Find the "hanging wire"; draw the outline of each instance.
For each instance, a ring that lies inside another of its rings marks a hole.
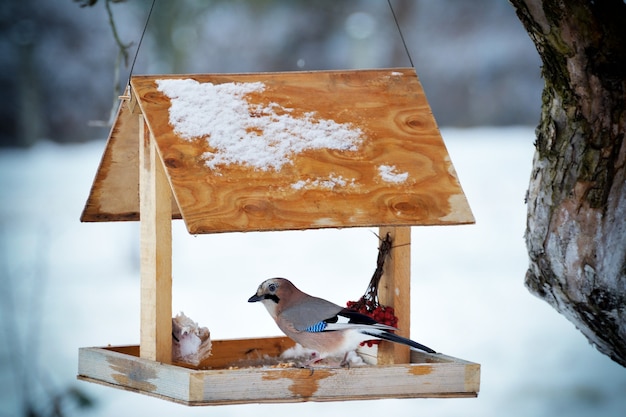
[[[130,80],[132,76],[134,68],[142,42],[144,37],[153,11],[155,6],[156,0],[153,0],[148,14],[146,19],[142,33],[136,50],[133,59],[130,71],[128,78],[128,85],[130,84]],[[406,53],[411,66],[414,68],[414,64],[409,50],[397,17],[392,5],[391,0],[387,0],[392,15],[397,29],[403,44]]]
[[[391,0],[387,0],[390,9],[395,23],[403,44],[406,53],[410,63],[411,67],[415,68],[414,67],[414,64],[410,53],[406,42],[404,37],[398,20],[394,10],[391,3]]]
[[[148,14],[145,23],[135,54],[133,59],[128,78],[128,83],[126,84],[130,85],[130,80],[132,76],[134,68],[140,48],[150,20],[151,15],[153,11],[156,1],[157,0],[153,0]]]

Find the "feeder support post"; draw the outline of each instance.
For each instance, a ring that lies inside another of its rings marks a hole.
[[[388,257],[385,261],[383,275],[379,284],[378,291],[379,302],[381,305],[393,307],[398,320],[399,329],[396,334],[410,339],[410,274],[411,252],[410,248],[411,238],[411,228],[407,226],[399,227],[379,227],[379,235],[382,240],[389,232],[392,242],[392,248]],[[410,349],[406,346],[394,343],[381,341],[378,348],[378,357],[377,361],[379,365],[392,364],[403,364],[410,363]]]
[[[155,140],[142,115],[139,115],[139,135],[140,229],[141,262],[140,269],[141,281],[140,358],[171,364],[172,338],[172,293],[172,245],[171,222],[172,215],[171,202],[171,189],[163,165],[159,156]]]

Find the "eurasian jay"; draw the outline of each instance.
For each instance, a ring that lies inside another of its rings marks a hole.
[[[437,353],[428,347],[390,332],[397,329],[378,322],[368,316],[340,306],[326,300],[308,295],[297,288],[288,280],[283,278],[272,278],[263,282],[258,288],[256,294],[249,298],[248,302],[262,302],[280,329],[290,338],[304,347],[313,350],[319,354],[312,363],[327,357],[339,357],[343,355],[342,365],[347,364],[348,354],[356,349],[362,342],[379,339],[407,345],[412,349],[433,353]]]

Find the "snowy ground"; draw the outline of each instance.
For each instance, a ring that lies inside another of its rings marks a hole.
[[[523,203],[533,155],[533,128],[446,130],[442,132],[478,224],[470,226],[413,228],[412,261],[412,337],[442,352],[482,364],[481,391],[477,399],[435,399],[225,406],[210,408],[189,408],[157,399],[75,380],[78,347],[139,343],[138,225],[134,223],[81,224],[78,220],[105,143],[101,142],[62,147],[44,142],[29,150],[0,150],[0,226],[1,330],[4,343],[0,350],[0,416],[20,415],[24,392],[39,401],[42,395],[72,384],[95,396],[98,406],[87,415],[100,416],[149,415],[218,415],[257,416],[261,411],[275,416],[362,415],[396,412],[402,415],[454,416],[623,416],[626,409],[626,370],[596,351],[574,327],[546,304],[529,294],[522,283],[528,261],[523,240],[526,207]],[[375,266],[377,240],[369,229],[192,236],[187,235],[181,222],[175,222],[173,310],[183,312],[211,330],[214,339],[279,335],[279,331],[261,306],[245,302],[261,281],[270,276],[285,276],[302,289],[341,304],[361,296]]]

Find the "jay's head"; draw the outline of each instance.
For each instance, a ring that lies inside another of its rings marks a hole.
[[[275,316],[278,311],[288,303],[293,293],[298,291],[294,285],[289,280],[282,278],[272,278],[265,281],[258,287],[257,291],[253,296],[249,298],[248,302],[255,302],[259,301],[263,303],[272,316]]]

